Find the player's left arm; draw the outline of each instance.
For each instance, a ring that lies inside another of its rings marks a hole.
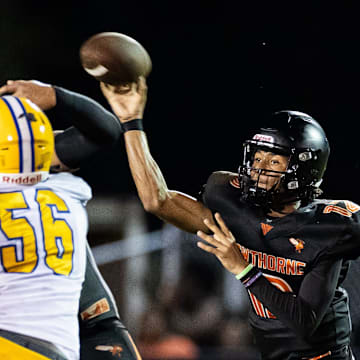
[[[282,322],[292,329],[302,337],[307,339],[311,339],[311,337],[320,324],[334,297],[343,263],[343,259],[336,259],[324,258],[318,262],[314,268],[305,276],[297,295],[290,292],[283,292],[271,284],[263,275],[248,288],[281,322]]]
[[[281,321],[300,335],[305,338],[309,338],[314,332],[321,322],[334,296],[342,266],[343,260],[324,256],[305,276],[298,294],[296,295],[290,292],[283,292],[269,282],[261,273],[258,269],[254,267],[240,279],[247,288],[260,301]],[[226,269],[235,275],[243,273],[245,269],[249,269],[249,264],[243,257],[234,237],[224,222],[219,214],[215,214],[218,225],[213,224],[206,220],[205,223],[214,235],[208,235],[200,231],[196,234],[205,241],[210,245],[198,241],[198,246],[205,251],[214,254]]]

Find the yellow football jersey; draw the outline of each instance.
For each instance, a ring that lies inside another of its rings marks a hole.
[[[91,189],[82,179],[67,173],[51,175],[47,180],[32,186],[8,184],[0,184],[0,329],[11,331],[49,341],[58,347],[70,360],[79,359],[79,345],[78,310],[80,293],[85,272],[86,258],[86,240],[88,225],[85,203],[91,198]]]

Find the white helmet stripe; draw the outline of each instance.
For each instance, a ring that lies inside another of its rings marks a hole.
[[[30,147],[31,165],[31,171],[34,172],[35,172],[35,157],[34,140],[34,136],[31,124],[31,121],[35,119],[29,119],[29,117],[22,102],[21,103],[20,99],[15,97],[16,100],[22,109],[25,116],[21,118],[21,119],[27,127],[30,137],[30,144],[29,142]]]
[[[32,130],[26,115],[26,111],[20,101],[16,98],[12,96],[4,96],[3,99],[8,105],[11,111],[17,130],[19,139],[20,167],[19,165],[20,172],[29,173],[34,171],[34,140]]]

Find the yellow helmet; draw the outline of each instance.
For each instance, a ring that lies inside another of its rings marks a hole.
[[[47,117],[39,107],[26,98],[19,98],[12,96],[4,96],[0,98],[0,183],[29,184],[34,184],[44,180],[48,177],[51,161],[54,149],[54,138],[51,124]]]

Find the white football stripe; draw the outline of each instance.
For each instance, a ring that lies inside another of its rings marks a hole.
[[[18,125],[22,140],[22,142],[18,145],[22,147],[23,167],[23,172],[28,173],[32,172],[32,151],[33,153],[31,138],[28,121],[26,116],[21,116],[24,112],[20,105],[15,98],[10,96],[6,96],[6,100],[8,101],[14,112]]]
[[[91,68],[84,68],[86,72],[93,76],[102,76],[109,72],[109,70],[105,67],[101,65],[99,65],[94,68],[90,69]]]

